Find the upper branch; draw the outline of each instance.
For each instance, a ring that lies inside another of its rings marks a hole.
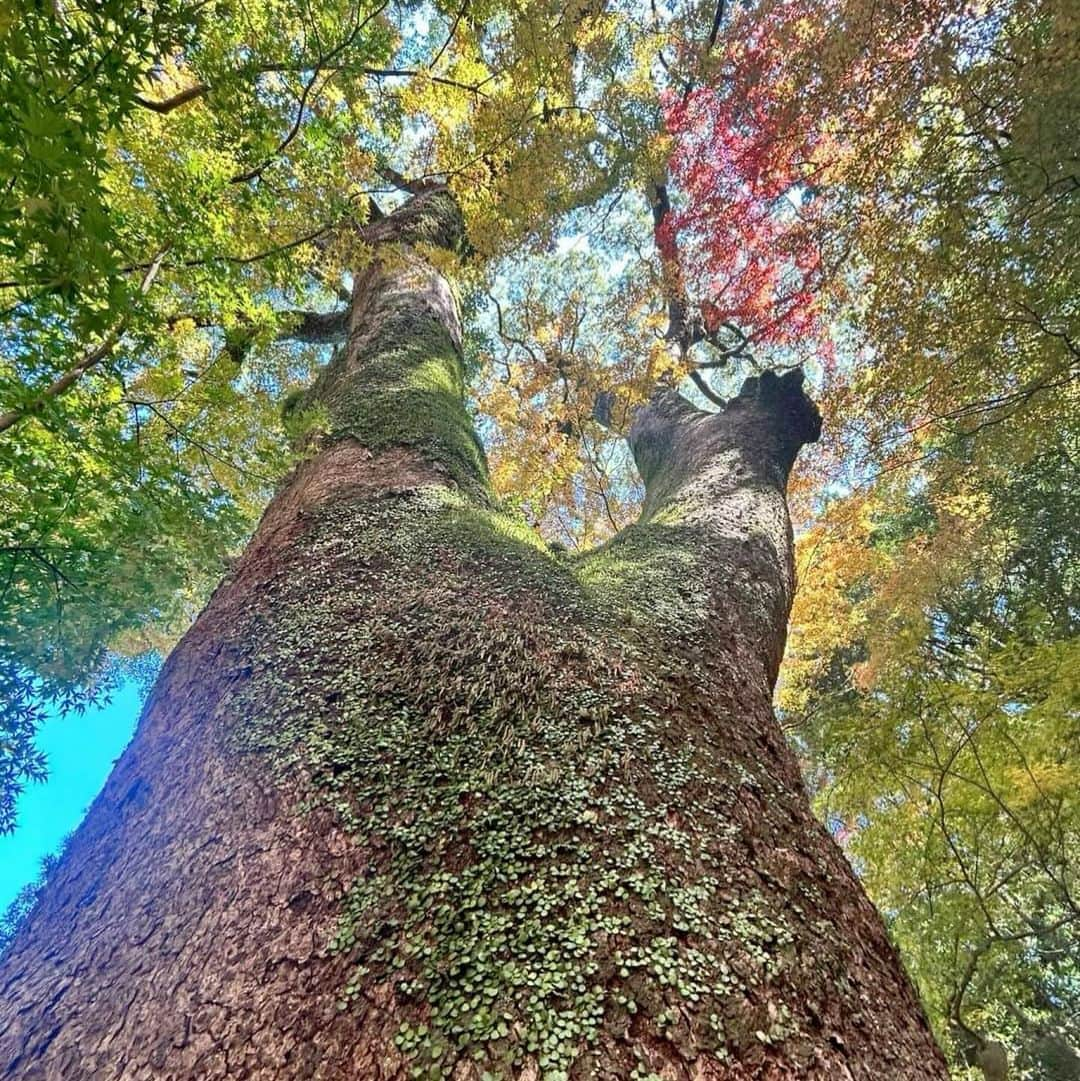
[[[671,388],[662,388],[636,415],[627,439],[646,488],[646,518],[701,483],[711,483],[711,466],[734,452],[740,477],[783,490],[799,448],[820,438],[821,414],[803,390],[803,372],[796,368],[780,376],[770,371],[746,380],[739,394],[724,404],[720,412],[708,413],[699,409]],[[706,499],[715,497],[715,492],[705,494]]]
[[[304,311],[289,313],[297,321],[288,327],[278,332],[277,340],[287,340],[298,341],[310,344],[331,344],[345,340],[347,324],[347,311],[343,309],[326,313],[311,311]]]
[[[699,312],[691,311],[679,262],[678,247],[670,224],[671,206],[666,182],[655,181],[649,191],[656,242],[661,257],[663,289],[667,304],[668,322],[665,339],[676,344],[684,359],[695,344],[706,343],[716,350],[711,358],[696,365],[698,369],[719,368],[736,359],[748,359],[749,338],[741,329],[728,321],[710,329]],[[724,404],[696,370],[690,376],[705,396],[716,405]]]

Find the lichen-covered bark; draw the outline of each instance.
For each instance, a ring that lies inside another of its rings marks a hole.
[[[640,414],[630,439],[649,492],[642,522],[581,560],[551,552],[488,498],[483,460],[462,404],[457,315],[448,287],[411,244],[456,238],[451,203],[411,204],[395,242],[357,281],[348,343],[311,392],[330,414],[332,435],[278,493],[241,561],[165,666],[136,734],[0,971],[0,1070],[20,1079],[579,1078],[941,1078],[945,1069],[882,925],[834,844],[814,820],[769,704],[793,585],[783,483],[799,444],[816,436],[816,415],[793,376],[750,383],[723,413],[709,416],[665,393]]]

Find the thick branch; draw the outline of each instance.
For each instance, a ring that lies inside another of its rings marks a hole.
[[[278,332],[276,338],[280,341],[298,341],[310,344],[333,344],[344,340],[346,336],[348,311],[342,310],[326,312],[307,311],[288,313],[297,320],[294,324]]]
[[[189,102],[200,98],[209,92],[210,88],[208,84],[200,82],[164,100],[149,99],[141,95],[135,95],[134,100],[137,105],[143,108],[163,115],[167,114]]]
[[[379,167],[377,171],[381,177],[400,190],[416,195],[442,186],[440,182],[431,178],[409,179],[387,163]]]
[[[726,404],[724,399],[719,396],[708,384],[701,372],[695,368],[690,373],[690,378],[701,393],[711,402],[721,408]]]
[[[638,411],[627,438],[646,487],[645,516],[666,505],[699,479],[708,475],[712,464],[729,452],[736,452],[744,476],[752,476],[781,490],[800,447],[820,437],[821,419],[818,410],[803,391],[803,373],[798,368],[779,376],[770,371],[746,380],[739,394],[727,402],[713,398],[723,407],[719,413],[704,413],[671,388],[662,388],[645,407]]]
[[[704,412],[670,387],[663,388],[636,414],[627,438],[646,489],[641,518],[630,533],[644,546],[635,558],[651,564],[656,574],[672,574],[666,589],[683,590],[687,573],[694,574],[695,585],[709,600],[710,635],[721,642],[742,642],[748,650],[741,671],[757,673],[771,691],[777,679],[794,585],[791,527],[785,500],[786,479],[800,447],[820,435],[820,414],[802,390],[802,373],[796,370],[779,377],[771,372],[746,381],[741,391],[718,412]]]

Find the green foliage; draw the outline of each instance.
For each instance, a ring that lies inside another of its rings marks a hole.
[[[0,154],[10,177],[0,210],[0,293],[4,298],[0,346],[0,652],[5,674],[2,702],[4,805],[0,829],[10,829],[17,785],[42,773],[31,735],[46,703],[71,709],[103,694],[107,649],[165,648],[192,617],[290,459],[275,400],[291,383],[308,381],[315,354],[275,346],[276,316],[264,294],[303,282],[298,234],[312,229],[311,210],[342,214],[352,194],[336,144],[349,113],[304,114],[304,135],[270,155],[297,114],[290,87],[299,85],[304,71],[267,76],[262,69],[345,22],[345,10],[323,10],[321,26],[265,4],[256,18],[225,4],[17,5],[0,24],[0,92],[11,106],[0,129]],[[356,38],[355,59],[386,59],[389,38],[381,25]],[[178,82],[213,88],[168,112],[153,108]],[[296,198],[282,199],[277,184],[297,190]],[[314,110],[327,100],[314,95],[306,102]],[[318,175],[326,187],[312,187],[306,178]]]
[[[827,816],[831,814],[923,990],[930,1015],[959,1068],[975,1065],[973,1030],[1007,1045],[1014,1075],[1041,1079],[1040,1045],[1077,1043],[1077,831],[1076,516],[1078,286],[1075,261],[1060,257],[1080,242],[1073,162],[1078,101],[1076,15],[1071,5],[1044,0],[1004,8],[890,5],[890,16],[866,22],[867,7],[857,1],[831,9],[837,21],[787,26],[793,37],[786,72],[801,87],[789,132],[820,131],[830,142],[807,214],[839,271],[825,290],[834,316],[838,363],[823,373],[828,444],[795,489],[798,509],[809,527],[800,544],[800,580],[781,698]],[[862,120],[849,126],[842,118],[857,99]],[[897,66],[897,49],[918,59]]]
[[[133,300],[119,269],[128,258],[120,234],[120,215],[111,203],[108,187],[108,138],[134,110],[136,84],[157,58],[185,45],[196,29],[195,9],[173,0],[136,7],[112,0],[92,4],[48,5],[19,0],[6,6],[0,22],[0,96],[7,105],[0,126],[0,171],[7,178],[0,208],[0,263],[5,269],[5,300],[38,310],[41,330],[47,313],[55,319],[71,304],[74,327],[83,337],[109,326],[110,314],[123,309]]]
[[[1074,469],[1070,447],[1058,445],[1011,472],[999,471],[997,490],[959,534],[940,500],[897,492],[891,505],[875,511],[867,543],[885,556],[894,573],[910,575],[916,550],[927,563],[925,584],[906,579],[919,600],[912,607],[891,605],[879,571],[877,589],[850,581],[860,629],[818,676],[800,711],[790,716],[817,772],[820,812],[834,822],[884,914],[946,1042],[962,1061],[974,1048],[965,1026],[1009,1045],[1018,1065],[1039,1077],[1039,1047],[1076,1042],[1080,947],[1076,871],[1080,857],[1080,777],[1074,752],[1080,738],[1080,653],[1077,648],[1078,522],[1075,501],[1062,497]]]
[[[46,702],[67,711],[100,699],[109,684],[104,667],[109,646],[136,653],[148,648],[167,649],[173,635],[188,623],[223,570],[222,554],[241,542],[258,502],[286,458],[277,438],[273,400],[254,386],[227,382],[226,365],[216,364],[223,377],[218,383],[212,371],[177,402],[167,404],[162,383],[127,397],[118,389],[100,395],[95,387],[69,393],[61,410],[23,422],[16,439],[0,437],[0,655],[5,673],[0,719],[4,733],[5,799],[0,828],[11,829],[16,783],[41,776],[41,763],[32,746],[32,734]],[[244,411],[235,417],[213,415],[243,395]],[[258,417],[259,427],[246,429]]]

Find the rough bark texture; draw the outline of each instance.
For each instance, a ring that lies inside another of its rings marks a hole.
[[[793,585],[784,480],[801,443],[817,436],[818,417],[795,376],[751,381],[723,412],[707,416],[667,391],[640,413],[630,439],[649,493],[641,522],[580,560],[552,552],[490,503],[482,454],[463,407],[458,316],[448,285],[410,246],[417,240],[453,247],[460,229],[452,203],[438,192],[420,196],[384,228],[391,246],[357,280],[348,343],[310,392],[330,413],[331,437],[282,487],[240,562],[166,664],[134,738],[0,970],[0,1072],[20,1080],[393,1078],[942,1079],[945,1068],[883,927],[833,842],[814,819],[770,705]]]

